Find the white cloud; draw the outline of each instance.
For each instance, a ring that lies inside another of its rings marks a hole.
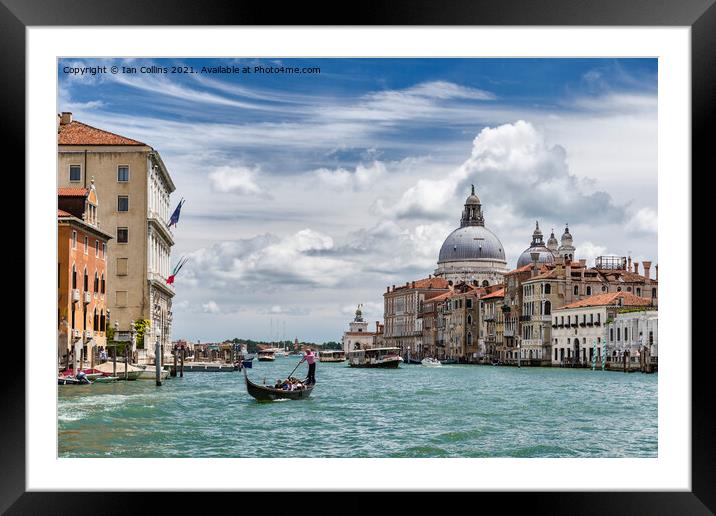
[[[258,194],[262,192],[261,188],[255,183],[255,178],[260,169],[254,168],[222,166],[217,168],[212,172],[208,176],[212,187],[215,191],[225,193],[233,193],[241,195],[247,195]]]
[[[586,241],[579,244],[576,250],[577,256],[574,257],[577,259],[587,259],[587,265],[592,266],[594,265],[594,261],[596,257],[606,255],[607,248],[605,246],[597,245],[590,241]]]
[[[355,272],[354,265],[346,261],[321,254],[322,252],[329,251],[334,247],[333,239],[328,235],[309,229],[304,229],[292,235],[281,238],[271,235],[263,235],[244,240],[217,243],[209,248],[203,248],[191,253],[192,260],[188,264],[187,276],[196,280],[196,285],[205,282],[217,288],[235,287],[252,288],[258,285],[274,288],[300,285],[304,286],[329,287],[336,286],[347,276]]]
[[[394,205],[390,206],[384,199],[377,206],[382,213],[400,218],[417,217],[442,219],[448,213],[453,213],[455,207],[464,197],[470,182],[477,184],[477,195],[489,200],[486,207],[504,205],[521,217],[562,218],[567,215],[576,222],[598,216],[604,220],[621,220],[624,215],[624,208],[614,204],[609,194],[597,191],[587,192],[590,186],[589,182],[572,174],[567,163],[565,150],[557,145],[548,145],[542,132],[529,122],[520,120],[514,123],[484,128],[474,140],[470,158],[442,179],[422,179],[408,189]]]
[[[359,190],[368,188],[377,184],[386,173],[386,167],[381,161],[374,161],[371,165],[367,166],[361,164],[357,165],[354,173],[342,168],[332,169],[322,168],[311,172],[318,180],[331,188],[342,190],[348,189]]]
[[[445,81],[431,81],[421,83],[403,90],[404,94],[422,96],[439,99],[452,99],[457,98],[461,99],[484,100],[493,100],[496,98],[494,94],[484,90],[468,87]]]
[[[202,310],[206,313],[217,314],[221,312],[221,310],[219,306],[215,301],[211,300],[207,303],[202,304]]]
[[[658,234],[658,215],[656,211],[649,207],[644,207],[636,211],[631,217],[629,217],[626,226],[628,232],[637,233]]]

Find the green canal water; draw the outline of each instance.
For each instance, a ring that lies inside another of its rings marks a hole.
[[[357,369],[341,364],[317,363],[316,387],[308,400],[258,403],[247,394],[242,373],[185,373],[184,378],[169,378],[158,388],[151,380],[77,386],[58,386],[58,453],[60,457],[519,457],[657,457],[657,375],[549,368],[528,368],[452,365],[435,368],[404,364],[397,370]],[[256,382],[272,382],[287,375],[298,362],[291,356],[268,363],[255,361],[248,374]],[[296,372],[306,374],[305,363]]]

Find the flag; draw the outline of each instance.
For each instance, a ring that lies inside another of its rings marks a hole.
[[[185,200],[182,198],[171,216],[169,222],[168,227],[171,227],[173,224],[176,228],[177,223],[178,223],[182,206],[184,204]]]
[[[184,265],[188,260],[188,258],[186,258],[182,257],[175,267],[171,275],[167,278],[166,283],[170,285],[173,285],[175,278],[179,271]]]

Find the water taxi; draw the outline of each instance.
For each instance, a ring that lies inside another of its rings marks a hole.
[[[319,351],[318,357],[320,362],[344,362],[346,359],[346,355],[345,351],[341,350],[327,350],[325,351]]]
[[[399,348],[395,347],[385,347],[383,348],[372,348],[361,350],[352,351],[348,353],[349,363],[351,367],[377,368],[397,368],[403,360],[399,353]]]
[[[275,350],[271,349],[266,349],[268,350],[264,350],[258,351],[257,355],[258,361],[275,361],[276,357],[275,354]]]

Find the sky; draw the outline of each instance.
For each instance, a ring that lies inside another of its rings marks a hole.
[[[613,254],[657,262],[657,59],[67,59],[58,61],[58,111],[72,111],[74,119],[149,144],[160,153],[177,188],[172,195],[172,209],[182,197],[186,200],[174,236],[173,265],[184,255],[190,259],[175,280],[173,337],[207,342],[239,337],[263,340],[339,341],[359,302],[372,329],[382,315],[385,288],[433,274],[442,242],[459,223],[463,205],[473,183],[482,203],[486,226],[501,239],[510,269],[530,242],[536,220],[547,239],[552,228],[558,240],[568,222],[578,259]],[[312,73],[287,73],[287,67],[320,69]],[[232,67],[233,73],[213,73],[217,66]],[[106,66],[93,74],[88,67]]]

